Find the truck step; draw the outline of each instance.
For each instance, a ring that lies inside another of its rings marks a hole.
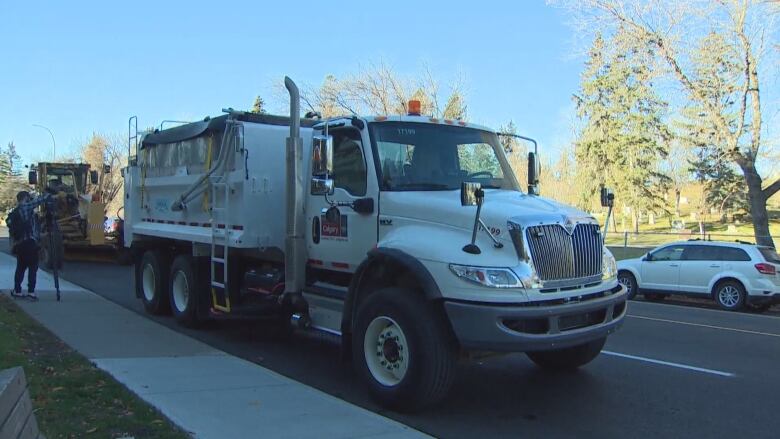
[[[229,313],[218,311],[211,308],[210,316],[215,319],[236,320],[246,320],[261,319],[280,316],[281,307],[278,303],[271,301],[263,303],[255,303],[237,306],[232,306]]]
[[[225,263],[225,259],[223,258],[217,257],[213,257],[211,258],[212,262],[223,264]]]
[[[214,281],[212,281],[211,284],[212,288],[213,287],[224,289],[225,288],[225,284],[220,282]]]

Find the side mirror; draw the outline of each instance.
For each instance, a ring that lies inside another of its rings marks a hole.
[[[478,198],[480,198],[478,194],[482,191],[480,182],[468,182],[464,181],[461,185],[461,194],[460,192],[461,202],[462,206],[477,206],[479,201]]]
[[[334,182],[332,179],[328,178],[312,177],[311,184],[311,195],[329,195],[333,194],[334,190]]]
[[[37,185],[38,180],[37,176],[37,172],[34,170],[32,170],[28,172],[28,183],[31,185]]]
[[[331,175],[333,170],[333,136],[326,136],[318,135],[313,137],[312,152],[312,170],[311,195],[331,195],[334,191],[334,182]]]
[[[644,261],[652,261],[652,255],[651,253],[647,253],[642,259]]]
[[[106,174],[111,173],[111,166],[109,165],[103,165],[103,173]]]
[[[528,152],[528,193],[531,195],[539,195],[539,184],[540,164],[538,160],[538,157],[535,152]]]
[[[600,193],[600,201],[602,207],[613,207],[614,203],[614,194],[612,190],[606,187],[602,186]]]
[[[312,176],[329,176],[333,170],[333,137],[317,135],[313,137],[312,154]]]
[[[98,177],[98,173],[96,170],[92,170],[89,172],[90,176],[90,180],[91,184],[95,185],[98,184],[99,179]]]

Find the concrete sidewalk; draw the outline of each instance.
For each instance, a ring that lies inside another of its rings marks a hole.
[[[259,437],[290,438],[427,437],[418,431],[297,382],[257,365],[227,354],[156,323],[69,282],[61,280],[62,301],[56,303],[52,276],[41,270],[38,274],[38,302],[23,300],[16,301],[25,311],[68,344],[162,412],[175,423],[199,438],[246,438]],[[0,254],[0,287],[11,287],[15,262],[11,256]]]

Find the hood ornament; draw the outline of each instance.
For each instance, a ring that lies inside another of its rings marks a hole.
[[[571,218],[570,217],[566,217],[562,225],[564,229],[570,236],[573,235],[575,229],[578,223]]]

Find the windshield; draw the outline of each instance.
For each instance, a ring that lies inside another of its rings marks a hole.
[[[75,187],[75,181],[72,174],[70,175],[57,175],[49,177],[47,186],[56,190],[59,191],[73,192]]]
[[[495,133],[469,128],[434,124],[407,122],[385,122],[370,124],[372,142],[379,160],[380,183],[383,190],[395,191],[414,190],[452,190],[459,189],[463,181],[478,182],[485,188],[519,190],[519,186],[501,150],[501,145]]]

